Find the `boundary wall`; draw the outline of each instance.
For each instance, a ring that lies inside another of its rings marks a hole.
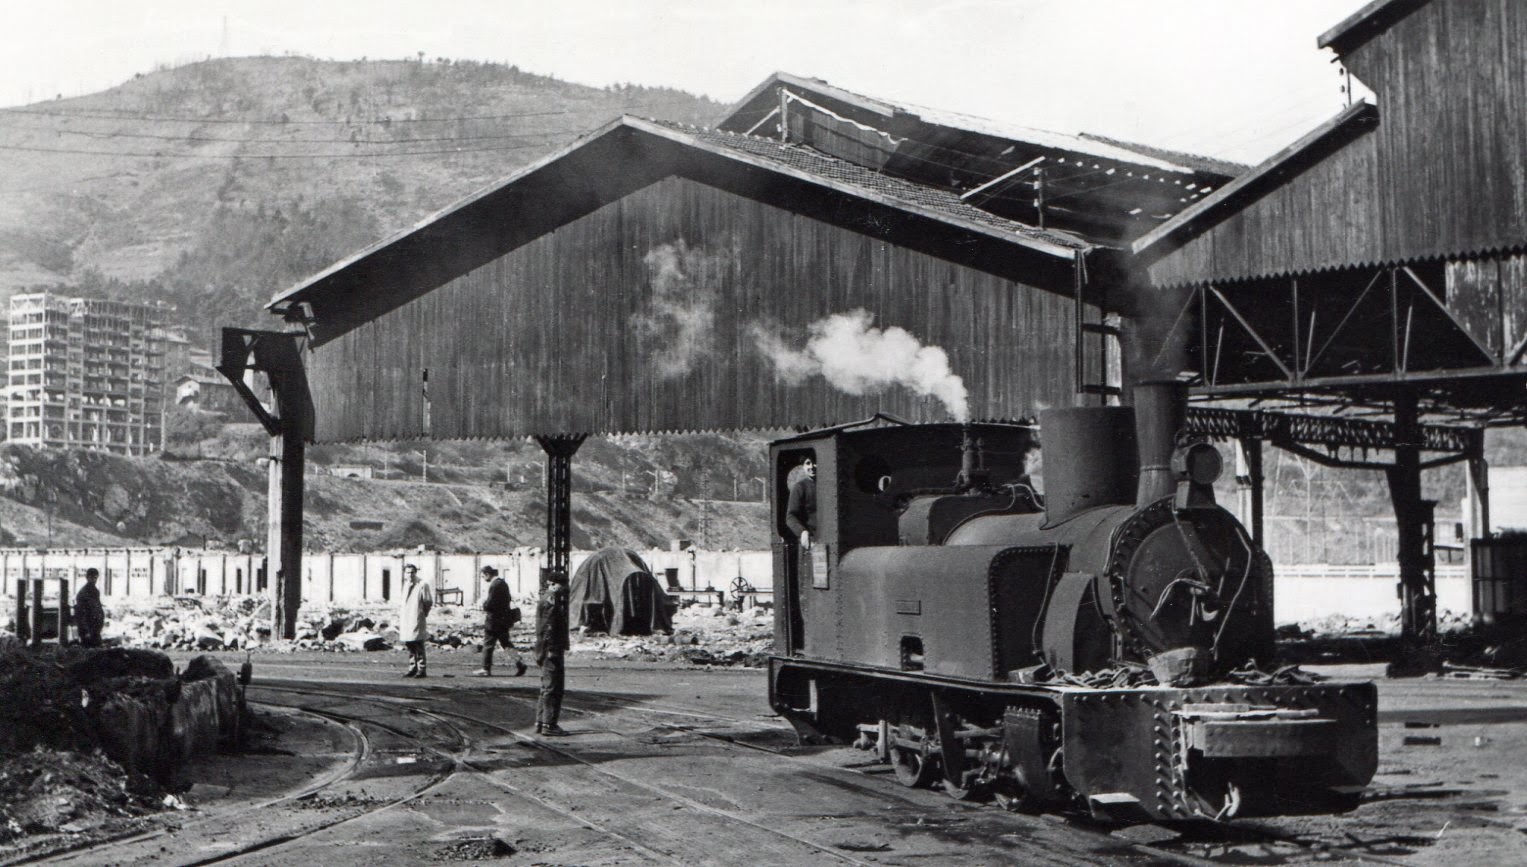
[[[100,588],[105,599],[145,598],[157,596],[253,594],[261,591],[262,556],[235,552],[145,548],[141,549],[72,549],[43,552],[19,549],[0,549],[0,573],[5,577],[0,595],[13,597],[18,578],[67,578],[74,589],[81,585],[84,569],[93,566],[101,570]],[[447,602],[477,606],[487,586],[478,577],[481,566],[491,564],[500,570],[516,600],[535,597],[543,558],[540,548],[523,548],[501,553],[449,554],[436,552],[304,554],[304,604],[393,601],[401,585],[403,565],[415,564]],[[1283,624],[1336,615],[1380,621],[1399,613],[1396,566],[1334,566],[1315,563],[1275,566],[1275,621]],[[691,592],[721,590],[731,600],[733,582],[740,577],[754,589],[766,591],[772,588],[772,556],[770,551],[705,551],[692,548],[678,551],[657,548],[638,552],[663,582],[667,569],[675,569],[680,589]],[[1472,615],[1472,588],[1467,565],[1437,566],[1438,611]],[[574,571],[592,552],[574,551],[570,563]]]
[[[188,549],[143,548],[139,549],[0,549],[1,597],[13,597],[19,578],[67,578],[72,589],[81,586],[85,569],[95,567],[102,573],[98,586],[104,599],[150,598],[158,596],[194,595],[213,596],[264,593],[264,559],[260,554]],[[508,582],[515,600],[535,596],[544,559],[540,548],[523,548],[501,553],[451,554],[430,551],[399,553],[304,553],[303,602],[307,604],[393,601],[398,596],[404,565],[417,565],[422,579],[432,581],[444,601],[476,606],[487,589],[479,574],[482,565],[493,565]],[[770,551],[713,551],[652,549],[638,552],[662,582],[668,569],[676,570],[678,587],[685,591],[721,590],[730,598],[733,582],[740,577],[754,589],[767,590],[772,586],[772,556]],[[569,565],[574,571],[594,552],[574,551]]]

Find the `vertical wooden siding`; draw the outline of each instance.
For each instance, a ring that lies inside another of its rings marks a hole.
[[[1351,71],[1378,94],[1379,125],[1150,267],[1153,283],[1163,286],[1292,273],[1344,266],[1462,255],[1527,246],[1527,48],[1527,4],[1517,0],[1434,0],[1343,59]]]
[[[753,346],[750,324],[778,325],[792,346],[801,347],[808,323],[861,306],[874,314],[876,327],[903,326],[926,344],[942,346],[969,390],[973,417],[1010,417],[1072,402],[1071,305],[1068,299],[680,178],[670,178],[612,203],[322,346],[307,356],[320,442],[365,438],[388,439],[425,436],[422,371],[429,369],[430,435],[439,438],[520,436],[537,432],[595,432],[762,428],[842,422],[883,410],[918,419],[947,418],[939,402],[896,387],[880,395],[852,396],[829,387],[818,377],[796,387],[781,381]],[[694,253],[702,284],[715,292],[712,349],[681,375],[664,378],[651,361],[667,344],[632,325],[651,311],[654,291],[645,255],[661,247],[680,244]]]

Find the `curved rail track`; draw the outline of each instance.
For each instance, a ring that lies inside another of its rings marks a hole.
[[[843,849],[756,821],[736,810],[715,807],[656,782],[613,771],[586,757],[573,745],[532,736],[478,716],[457,711],[417,707],[412,699],[372,696],[366,700],[456,727],[465,724],[512,738],[515,742],[556,756],[614,784],[634,788],[704,816],[723,821],[729,835],[736,835],[741,827],[808,851],[816,863],[872,864]],[[632,740],[641,738],[619,722],[648,723],[651,716],[675,717],[748,727],[752,732],[789,731],[784,725],[758,726],[755,721],[662,702],[643,702],[632,705],[585,696],[571,700],[567,709],[591,722],[599,718],[616,724],[593,730]],[[1047,864],[1096,864],[1100,848],[1113,863],[1143,863],[1210,864],[1203,859],[1124,841],[1093,829],[1063,824],[1060,828],[1090,845],[1075,854],[1049,847],[1009,853],[1019,860],[1040,858]],[[838,776],[837,788],[852,787],[867,796],[885,801],[888,791],[901,794],[869,772],[777,748],[748,742],[732,734],[718,733],[693,724],[667,725],[666,729],[705,740],[727,749],[757,751],[819,772],[826,771]],[[493,785],[561,812],[578,809],[578,804],[548,801],[498,778]],[[350,693],[302,687],[266,685],[273,692],[351,700]],[[653,847],[628,840],[633,849],[652,859],[666,861],[694,855],[664,847],[654,851]],[[994,810],[981,812],[998,821],[1014,819]],[[905,802],[894,796],[887,807],[905,808]],[[496,695],[532,704],[526,697],[502,693]],[[877,818],[896,818],[883,814]]]
[[[909,833],[925,834],[942,822],[979,820],[965,835],[1001,838],[1001,848],[985,850],[1013,860],[1051,863],[1213,864],[1218,862],[1163,846],[1129,841],[1081,822],[1033,821],[994,809],[971,810],[961,805],[956,820],[890,782],[879,765],[855,766],[748,740],[752,735],[789,732],[785,727],[662,701],[627,703],[595,696],[571,696],[566,710],[589,724],[579,730],[649,745],[673,746],[659,731],[732,752],[739,773],[747,773],[745,754],[763,752],[777,771],[781,759],[802,770],[812,782],[850,793],[861,809],[774,817],[782,826],[769,825],[720,795],[671,778],[620,771],[609,754],[582,746],[579,739],[555,741],[531,735],[477,713],[440,707],[437,695],[425,700],[410,696],[367,694],[295,683],[251,685],[251,703],[318,720],[348,733],[348,756],[300,788],[233,809],[214,809],[178,825],[118,836],[71,850],[36,851],[2,863],[97,863],[107,852],[112,863],[159,862],[200,865],[296,859],[366,830],[363,822],[388,811],[412,809],[460,782],[489,787],[605,841],[604,846],[656,862],[873,863],[858,853],[890,850],[851,847],[820,831],[826,821],[900,826]],[[427,760],[419,773],[388,779],[378,795],[359,800],[330,796],[367,779],[365,774],[407,757]],[[1240,831],[1301,852],[1277,861],[1305,861],[1321,857],[1305,843],[1257,829]],[[533,695],[496,690],[474,697],[534,706]],[[199,834],[207,837],[192,851],[184,846]],[[651,820],[661,810],[668,810],[668,821]],[[622,804],[639,804],[639,810],[623,811]],[[1364,861],[1385,862],[1363,853]]]

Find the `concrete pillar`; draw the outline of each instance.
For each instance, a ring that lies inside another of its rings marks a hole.
[[[42,628],[43,578],[33,578],[31,582],[31,606],[28,613],[29,635],[29,645],[34,647],[40,644]]]
[[[59,579],[59,605],[57,613],[57,626],[58,642],[61,647],[69,644],[68,629],[72,621],[72,616],[70,591],[71,583],[69,579]]]

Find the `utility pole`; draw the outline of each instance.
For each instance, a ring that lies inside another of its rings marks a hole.
[[[701,484],[700,488],[702,516],[702,544],[705,548],[709,548],[710,499],[708,497],[708,489],[709,471],[706,467],[701,473]]]

